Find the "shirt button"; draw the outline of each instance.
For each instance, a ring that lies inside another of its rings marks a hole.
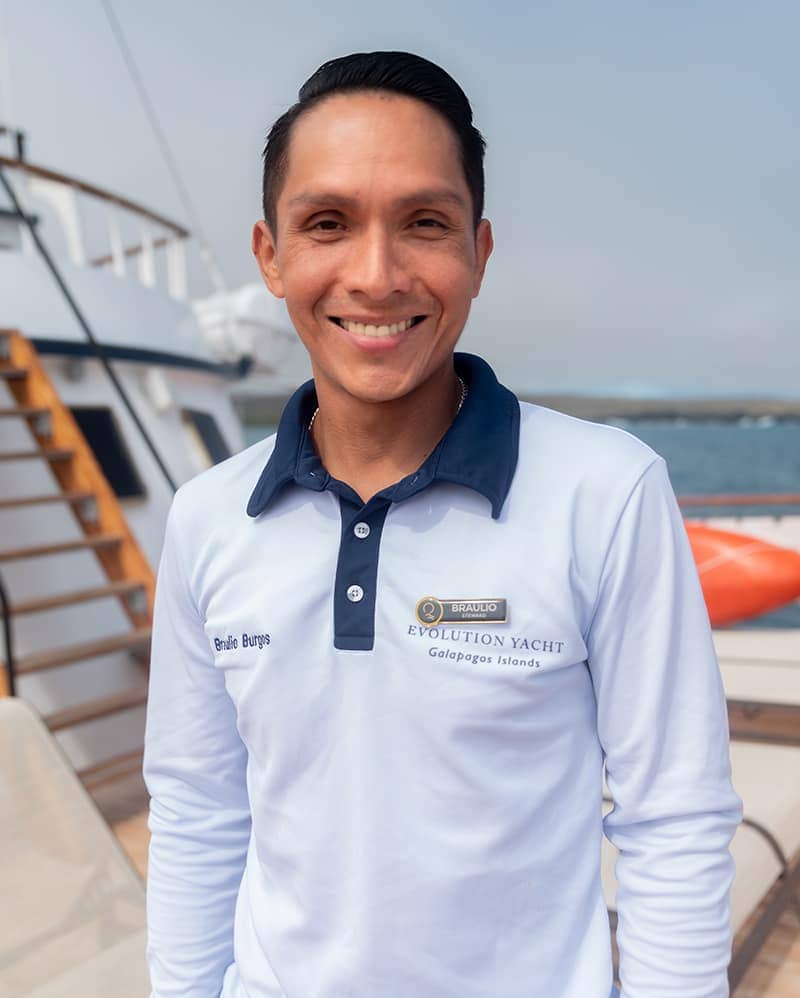
[[[349,601],[355,603],[359,602],[363,599],[364,593],[363,589],[358,585],[351,585],[347,590],[346,594]]]
[[[353,531],[356,537],[360,539],[363,539],[369,536],[370,532],[370,526],[364,522],[359,522],[354,526]]]

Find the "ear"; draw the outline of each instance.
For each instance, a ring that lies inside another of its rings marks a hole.
[[[263,279],[267,287],[277,298],[285,298],[283,284],[278,265],[276,244],[270,229],[265,221],[260,220],[254,224],[252,235],[251,246]]]
[[[494,246],[491,224],[488,219],[482,218],[476,230],[475,241],[476,258],[473,285],[473,298],[478,296],[481,286],[487,262]]]

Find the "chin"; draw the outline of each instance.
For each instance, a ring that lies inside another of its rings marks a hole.
[[[345,386],[349,394],[360,401],[375,404],[392,401],[402,397],[408,393],[408,389],[403,386],[397,386],[381,383],[381,380],[376,378],[371,382],[367,381]]]
[[[388,402],[403,397],[413,389],[415,383],[412,372],[373,368],[360,371],[347,370],[341,377],[336,379],[341,387],[353,397],[363,402],[376,403]]]

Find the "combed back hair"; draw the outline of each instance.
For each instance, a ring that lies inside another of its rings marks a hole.
[[[484,202],[484,175],[483,162],[485,142],[479,130],[473,125],[471,105],[463,90],[447,72],[433,62],[412,53],[386,51],[352,54],[323,63],[300,89],[297,102],[276,120],[268,134],[263,153],[262,205],[265,220],[276,236],[276,205],[286,174],[289,143],[292,127],[299,117],[333,93],[361,91],[386,91],[411,97],[423,102],[435,110],[449,122],[458,140],[461,162],[473,206],[473,220],[476,228],[483,214]]]

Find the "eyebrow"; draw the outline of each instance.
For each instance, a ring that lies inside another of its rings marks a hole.
[[[425,188],[403,196],[394,200],[393,205],[400,209],[423,203],[428,205],[445,203],[464,209],[468,206],[463,197],[450,188]],[[322,207],[351,209],[357,206],[358,199],[332,192],[318,191],[303,191],[291,198],[288,203],[290,207],[300,206],[309,207],[317,206]]]

